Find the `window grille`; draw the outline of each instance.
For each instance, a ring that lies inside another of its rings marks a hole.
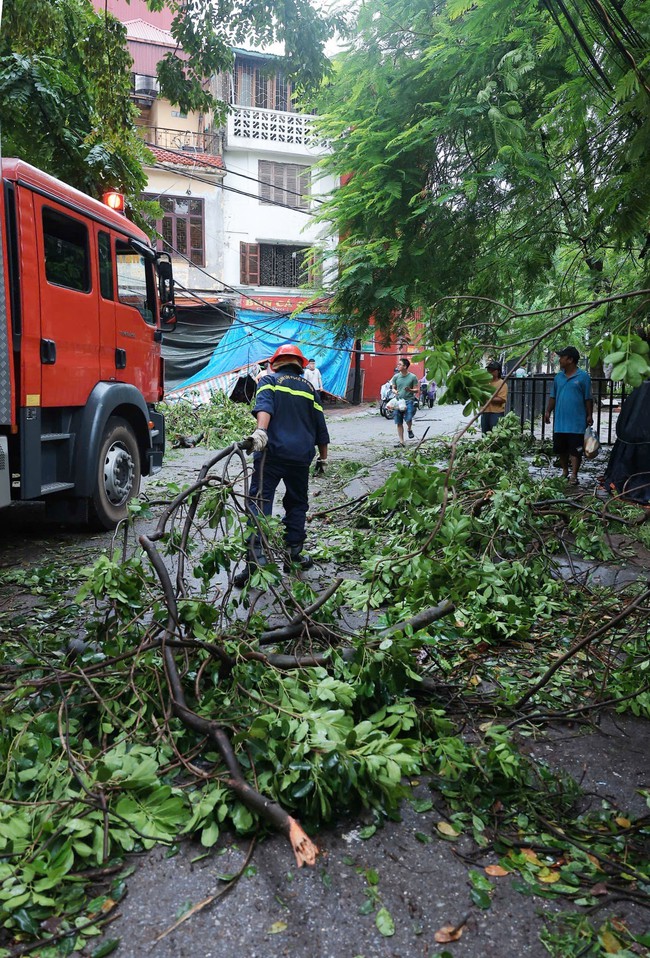
[[[308,258],[308,247],[283,244],[255,244],[241,243],[241,268],[240,283],[247,285],[257,285],[269,287],[299,288],[308,285],[313,279]]]

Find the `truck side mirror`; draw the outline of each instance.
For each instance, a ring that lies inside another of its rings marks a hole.
[[[162,305],[161,310],[161,324],[170,329],[170,330],[175,328],[177,320],[175,304],[167,302]]]
[[[157,256],[157,264],[159,287],[159,292],[161,303],[161,322],[172,330],[176,324],[176,314],[174,300],[174,281],[171,261],[168,254],[160,252]]]

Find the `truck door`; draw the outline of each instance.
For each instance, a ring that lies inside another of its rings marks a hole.
[[[100,295],[99,300],[100,332],[100,378],[104,381],[116,380],[116,365],[119,359],[116,349],[115,305],[115,269],[113,249],[114,239],[106,228],[99,226],[96,235]]]
[[[41,307],[40,351],[41,373],[41,407],[67,407],[84,405],[99,377],[99,325],[98,298],[93,286],[93,274],[91,254],[91,225],[84,218],[59,205],[53,200],[35,193],[34,197]]]
[[[115,377],[119,381],[128,382],[136,386],[148,402],[155,402],[159,397],[160,367],[160,331],[157,327],[156,291],[153,259],[145,256],[138,247],[126,238],[115,238],[115,256],[117,293],[115,306],[116,354],[118,361]]]

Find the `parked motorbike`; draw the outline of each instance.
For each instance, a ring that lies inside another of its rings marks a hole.
[[[380,415],[386,419],[392,418],[392,413],[387,409],[387,405],[391,397],[382,398],[380,402],[379,409]]]
[[[433,381],[427,384],[423,383],[420,384],[420,392],[419,403],[422,408],[428,407],[432,408],[434,404],[436,396],[436,385]]]

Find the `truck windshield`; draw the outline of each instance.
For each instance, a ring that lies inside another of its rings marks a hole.
[[[152,264],[145,259],[131,244],[123,241],[116,241],[116,256],[118,295],[119,302],[136,308],[148,324],[155,325],[156,320],[155,305],[155,291]]]

